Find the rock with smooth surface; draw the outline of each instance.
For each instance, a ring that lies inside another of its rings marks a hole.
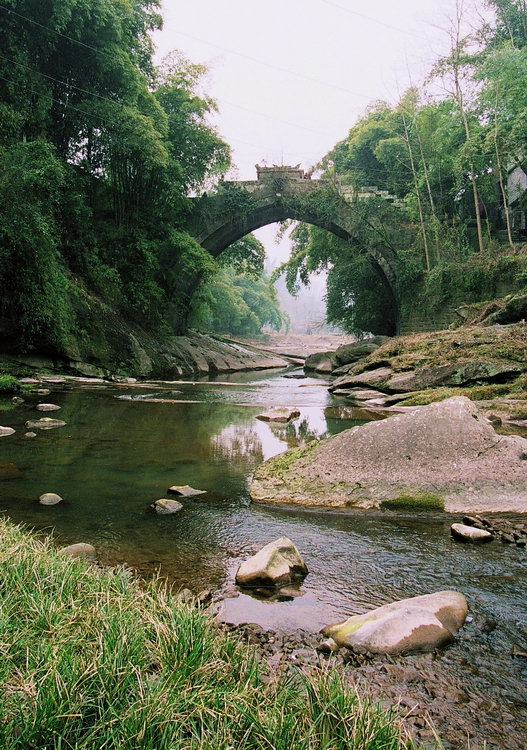
[[[330,373],[336,366],[336,362],[335,353],[330,351],[312,354],[306,358],[304,364],[304,369],[308,371],[314,371],[320,373]]]
[[[492,534],[488,531],[471,526],[459,523],[455,523],[450,527],[451,535],[456,539],[463,542],[480,543],[491,542],[494,538]]]
[[[29,429],[38,429],[45,430],[63,427],[66,425],[66,422],[57,419],[49,418],[42,418],[39,420],[29,420],[25,422],[25,427]]]
[[[330,391],[347,388],[366,387],[371,387],[380,390],[384,390],[383,385],[393,374],[392,368],[386,367],[380,367],[373,370],[368,370],[362,373],[355,375],[344,375],[333,382],[329,388]]]
[[[201,495],[206,494],[206,491],[195,489],[188,485],[184,485],[180,486],[172,486],[168,489],[168,493],[178,495],[178,496],[189,497]]]
[[[337,364],[339,367],[357,362],[357,361],[366,357],[378,349],[381,345],[387,341],[389,337],[383,336],[376,336],[369,339],[366,339],[348,344],[341,345],[334,353]]]
[[[296,547],[290,539],[283,537],[266,545],[258,552],[240,565],[236,574],[236,583],[242,586],[276,586],[287,585],[300,578],[305,577],[308,573],[307,567]]]
[[[63,498],[57,494],[53,493],[45,493],[39,497],[39,503],[43,505],[50,506],[55,505],[63,501]]]
[[[488,383],[516,378],[522,371],[520,366],[514,363],[502,364],[481,360],[453,363],[431,368],[425,368],[395,375],[384,383],[384,388],[389,392],[408,392],[419,391],[435,387],[446,386],[460,386],[482,381]]]
[[[268,422],[280,422],[285,423],[297,418],[300,416],[300,411],[297,409],[286,407],[277,407],[268,410],[256,416],[257,419]]]
[[[175,500],[171,499],[167,499],[163,498],[158,500],[154,502],[151,506],[157,513],[162,515],[171,514],[177,513],[183,509],[183,505],[179,502]]]
[[[527,462],[521,458],[527,448],[527,440],[523,437],[498,435],[469,399],[461,396],[409,410],[384,419],[346,430],[329,438],[287,451],[266,461],[256,469],[250,489],[252,500],[267,502],[318,506],[372,508],[381,506],[383,502],[397,500],[399,509],[406,500],[409,512],[414,506],[411,499],[431,495],[449,512],[527,512]]]
[[[95,561],[97,557],[96,550],[93,545],[86,543],[76,543],[59,549],[59,554],[67,557],[85,559],[91,561]]]
[[[15,433],[14,429],[10,427],[0,426],[0,437],[7,436],[9,436]]]
[[[345,647],[360,653],[368,652],[378,654],[400,654],[418,651],[432,651],[452,641],[455,633],[463,626],[468,612],[466,598],[460,593],[448,590],[393,602],[360,615],[356,615],[341,623],[325,627],[322,632],[326,637],[331,639],[340,647]]]
[[[30,439],[34,438],[38,435],[34,432],[30,431],[24,434],[24,437]]]
[[[61,407],[57,405],[53,404],[45,403],[39,403],[36,407],[37,410],[50,412],[51,411],[57,411],[61,409]]]

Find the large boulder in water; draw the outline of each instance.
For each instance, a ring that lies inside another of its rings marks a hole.
[[[263,463],[255,472],[250,491],[253,500],[276,503],[291,503],[304,505],[400,508],[410,510],[427,507],[457,512],[511,511],[527,513],[527,462],[522,458],[527,449],[527,440],[520,437],[498,435],[487,421],[479,415],[475,405],[466,397],[456,397],[345,431],[333,437],[285,452]]]
[[[304,364],[304,369],[308,371],[314,371],[320,373],[330,373],[337,365],[337,363],[334,352],[328,351],[312,354],[306,358]]]
[[[442,591],[435,593],[406,599],[388,604],[360,615],[356,615],[341,623],[324,628],[322,632],[340,647],[345,647],[361,653],[366,652],[381,654],[399,654],[417,651],[431,651],[453,640],[453,636],[464,624],[468,611],[466,599],[462,594],[454,591]]]
[[[338,347],[334,354],[336,361],[338,367],[354,363],[374,352],[384,343],[390,338],[386,336],[376,336],[371,338],[358,341],[349,344],[345,344]]]
[[[257,553],[240,565],[236,574],[236,582],[243,586],[279,586],[291,583],[296,579],[306,577],[308,570],[297,548],[290,539],[283,537],[266,545]]]

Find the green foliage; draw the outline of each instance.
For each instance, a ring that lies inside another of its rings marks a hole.
[[[158,0],[6,0],[7,9],[0,9],[0,181],[0,282],[4,291],[0,300],[1,329],[13,331],[14,345],[65,351],[71,338],[80,334],[71,306],[77,286],[95,294],[142,325],[160,330],[170,321],[177,332],[184,330],[191,294],[201,279],[216,270],[212,259],[180,228],[188,210],[188,192],[200,188],[229,168],[230,150],[206,120],[215,103],[197,93],[205,70],[174,53],[156,69],[150,32],[161,25]]]
[[[265,684],[253,652],[217,627],[210,616],[192,604],[183,604],[159,582],[138,584],[124,568],[100,572],[82,561],[63,558],[47,540],[41,542],[2,519],[0,526],[1,549],[8,551],[9,563],[0,566],[0,595],[3,653],[0,668],[3,689],[0,695],[0,746],[10,750],[64,748],[88,750],[95,748],[197,750],[203,748],[254,750],[261,748],[333,748],[337,750],[411,750],[413,744],[407,739],[394,713],[384,712],[356,694],[333,671],[315,670],[308,676],[296,671],[290,680]]]
[[[253,336],[260,334],[263,327],[270,327],[277,331],[287,324],[287,318],[280,310],[275,288],[268,278],[263,274],[259,276],[236,273],[234,269],[223,268],[212,279],[198,288],[192,300],[192,307],[189,324],[193,327],[208,331],[238,335]]]
[[[5,393],[14,393],[19,391],[21,387],[18,381],[14,376],[4,373],[0,373],[0,392]]]
[[[218,260],[221,267],[229,267],[235,270],[238,274],[243,274],[257,278],[262,275],[264,269],[265,253],[265,249],[262,243],[253,235],[249,234],[239,240],[222,252]]]

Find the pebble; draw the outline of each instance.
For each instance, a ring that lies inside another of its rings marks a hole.
[[[45,493],[39,497],[39,503],[47,506],[55,505],[63,501],[62,497],[57,494],[53,493]]]

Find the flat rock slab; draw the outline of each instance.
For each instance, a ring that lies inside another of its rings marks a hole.
[[[10,427],[0,426],[0,437],[9,436],[15,433],[14,429]]]
[[[406,410],[381,421],[376,421],[344,431],[335,436],[287,451],[266,461],[256,469],[250,489],[252,500],[275,503],[338,507],[346,506],[364,508],[381,507],[387,501],[413,513],[416,507],[433,507],[453,512],[527,512],[527,461],[522,458],[527,449],[527,440],[520,436],[499,436],[468,398],[456,397],[438,403]],[[432,504],[422,505],[426,495]]]
[[[356,615],[341,623],[325,627],[322,632],[325,636],[331,639],[340,647],[345,647],[360,653],[368,652],[378,654],[400,654],[418,651],[431,651],[452,641],[454,635],[464,624],[468,611],[466,599],[462,594],[454,591],[442,591],[436,593],[406,599],[388,604],[360,615]]]
[[[455,363],[403,373],[394,376],[384,383],[384,387],[387,391],[399,393],[418,391],[441,386],[459,386],[481,381],[491,382],[513,378],[520,374],[522,370],[520,366],[512,363],[502,364],[481,360]]]
[[[45,493],[39,497],[39,504],[49,506],[55,505],[63,501],[62,497],[55,493]]]
[[[285,407],[277,407],[269,410],[261,414],[256,416],[257,419],[268,422],[288,422],[299,417],[301,412],[297,409]]]
[[[450,529],[451,535],[456,539],[463,542],[480,543],[491,542],[494,538],[492,534],[488,531],[471,526],[458,523],[453,523]]]
[[[393,370],[388,367],[381,367],[376,369],[367,371],[356,375],[345,375],[333,382],[329,389],[331,391],[346,388],[353,388],[359,386],[374,387],[383,391],[383,384],[390,379],[393,374]]]
[[[188,485],[184,485],[180,486],[173,486],[168,489],[168,493],[180,496],[187,497],[191,497],[206,494],[206,491],[201,490],[193,488]]]
[[[178,512],[182,510],[184,506],[179,502],[173,499],[167,499],[163,498],[158,500],[154,502],[151,506],[157,513],[162,515],[173,514]]]
[[[39,420],[29,420],[25,423],[25,427],[29,429],[39,429],[43,430],[59,428],[65,426],[66,426],[66,422],[57,419],[49,418],[42,418]]]
[[[308,572],[307,567],[296,547],[290,539],[283,537],[268,544],[253,556],[241,564],[236,574],[236,581],[238,585],[255,587],[266,586],[279,586],[292,583],[296,579],[305,577]]]
[[[41,403],[42,404],[37,404],[36,409],[40,411],[44,411],[48,412],[53,411],[57,411],[61,409],[61,407],[55,404]]]

